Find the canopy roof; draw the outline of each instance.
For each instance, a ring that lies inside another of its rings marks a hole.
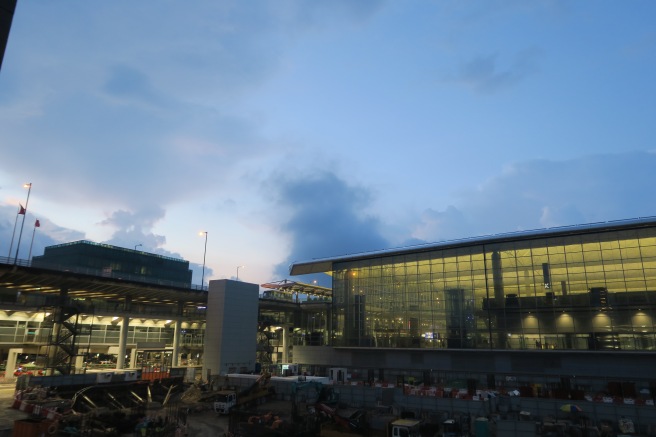
[[[285,280],[271,282],[269,283],[261,284],[261,287],[266,289],[279,291],[287,293],[295,293],[313,296],[317,296],[332,297],[332,289],[316,285],[317,284],[309,284],[285,279]]]

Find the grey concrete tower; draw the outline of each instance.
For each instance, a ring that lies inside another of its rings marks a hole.
[[[209,375],[224,375],[230,373],[246,373],[255,371],[259,296],[259,285],[244,282],[229,280],[214,280],[209,282],[207,305],[204,352],[203,379]]]

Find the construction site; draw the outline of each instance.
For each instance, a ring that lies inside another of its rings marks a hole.
[[[393,437],[484,436],[616,436],[631,435],[656,436],[656,419],[653,404],[638,408],[608,403],[592,403],[522,397],[520,393],[476,390],[472,397],[465,388],[434,392],[432,388],[406,384],[400,387],[378,384],[336,383],[327,377],[233,374],[212,377],[204,382],[198,378],[190,380],[186,369],[180,368],[153,375],[135,371],[102,372],[63,376],[20,376],[10,406],[25,416],[14,421],[11,433],[0,434],[24,437],[42,436],[185,436],[224,435],[234,437],[279,436],[350,436]]]
[[[264,435],[463,436],[656,435],[656,383],[653,376],[653,292],[604,287],[565,281],[563,264],[536,261],[532,274],[517,274],[512,251],[475,255],[458,243],[448,251],[440,245],[420,254],[412,250],[293,265],[290,274],[334,271],[332,288],[286,280],[261,285],[231,280],[210,281],[208,289],[193,288],[188,282],[163,282],[159,279],[60,264],[61,255],[31,263],[0,259],[0,306],[4,314],[0,328],[5,383],[14,382],[8,407],[19,415],[6,429],[5,435],[35,436],[48,435]],[[105,260],[125,259],[130,268],[157,261],[177,268],[184,277],[189,263],[133,250],[79,242],[53,248],[57,251],[92,251]],[[575,230],[582,235],[634,244],[630,231],[656,246],[656,220],[642,220]],[[486,270],[466,270],[478,262],[489,269],[482,286],[471,290],[443,281],[439,275],[425,284],[415,272],[440,272],[461,278]],[[545,233],[570,248],[586,245],[569,241],[571,230]],[[494,244],[529,244],[527,237],[515,234]],[[606,264],[618,264],[611,247]],[[505,269],[521,283],[505,278]],[[631,275],[656,269],[633,269]],[[394,270],[394,283],[385,280]]]

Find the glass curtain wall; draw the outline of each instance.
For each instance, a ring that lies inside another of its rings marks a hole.
[[[449,348],[620,350],[655,350],[654,321],[656,302],[656,228],[559,236],[448,248],[336,264],[333,282],[333,319],[332,342],[334,346],[370,347]]]

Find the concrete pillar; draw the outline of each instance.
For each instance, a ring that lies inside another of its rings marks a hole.
[[[10,348],[8,353],[8,357],[6,365],[5,376],[6,379],[14,379],[14,371],[16,367],[17,355],[23,353],[23,348]]]
[[[172,367],[176,367],[179,366],[179,351],[180,347],[179,346],[180,342],[181,330],[181,323],[183,323],[179,320],[175,322],[174,331],[173,342],[172,363]]]
[[[124,315],[121,325],[119,340],[118,355],[117,360],[116,369],[123,369],[125,366],[125,360],[127,340],[129,327],[129,317]]]
[[[81,373],[83,372],[84,362],[84,356],[82,355],[77,355],[75,358],[75,365],[74,363],[75,368],[74,373]]]
[[[289,363],[288,359],[288,347],[289,327],[287,326],[283,326],[282,331],[282,363]]]
[[[259,285],[240,281],[224,280],[211,280],[209,284],[206,316],[202,374],[204,379],[208,375],[226,375],[227,373],[245,371],[250,372],[255,370],[256,357],[257,323],[259,300]]]
[[[54,375],[54,368],[56,359],[56,355],[59,348],[55,346],[47,349],[48,353],[47,358],[47,367],[45,370],[45,375]],[[61,308],[57,308],[59,309],[55,309],[55,315],[53,323],[51,337],[55,340],[59,338],[61,327],[60,318],[57,314],[61,313]]]
[[[130,368],[134,369],[135,368],[137,367],[137,348],[136,347],[132,349],[131,348],[130,361]]]

